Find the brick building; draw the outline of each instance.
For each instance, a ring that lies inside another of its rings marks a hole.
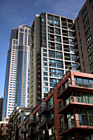
[[[74,71],[70,71],[65,75],[63,79],[51,93],[49,93],[48,97],[44,100],[32,110],[30,115],[25,119],[24,123],[25,127],[24,132],[27,139],[37,140],[37,139],[41,140],[45,139],[50,140],[48,139],[57,140],[65,140],[63,139],[70,140],[87,140],[85,139],[92,140],[93,138],[93,75]]]

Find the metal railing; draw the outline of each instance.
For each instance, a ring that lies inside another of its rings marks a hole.
[[[66,86],[60,87],[62,88],[58,91],[57,96],[58,97],[67,87],[71,85],[71,81],[67,81],[66,84]]]
[[[39,127],[40,127],[47,122],[46,118],[42,118],[40,122],[39,123]]]
[[[46,105],[42,107],[41,108],[39,111],[39,115],[46,109]]]
[[[82,128],[83,130],[83,126],[84,126],[88,127],[86,128],[92,127],[91,129],[93,129],[93,125],[93,121],[88,122],[90,121],[78,120],[72,120],[68,122],[63,126],[59,128],[59,133],[61,133],[65,132],[65,131],[70,129],[74,127],[75,128]],[[78,125],[77,126],[77,124],[78,124]],[[86,127],[84,127],[84,128],[85,128]]]
[[[87,87],[88,88],[93,88],[93,83],[92,85],[89,81],[88,83],[81,81],[83,82],[79,81],[73,81],[75,82],[75,86]]]
[[[77,81],[74,80],[74,86],[84,87],[89,88],[93,88],[93,84],[89,82],[88,83],[81,81],[83,82]],[[71,81],[67,81],[65,85],[66,86],[60,87],[62,88],[58,91],[57,96],[57,97],[61,95],[59,94],[62,94],[62,91],[63,93],[66,88],[67,90],[67,87],[71,85]],[[72,80],[72,82],[73,82],[73,81]]]
[[[63,102],[61,104],[59,104],[59,106],[58,106],[58,112],[63,109],[66,106],[72,102],[74,103],[85,103],[86,104],[87,103],[87,104],[93,104],[93,101],[92,98],[91,98],[91,101],[87,93],[87,95],[85,94],[85,97],[84,96],[69,96],[69,98],[68,98]],[[75,98],[75,102],[73,98]],[[90,95],[90,94],[89,94]],[[90,96],[91,97],[91,96]]]

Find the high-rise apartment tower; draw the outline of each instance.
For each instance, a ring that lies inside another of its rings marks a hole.
[[[80,11],[75,21],[75,25],[76,29],[77,40],[79,52],[80,60],[81,70],[82,72],[93,73],[93,0],[87,0],[86,2]]]
[[[31,46],[30,69],[30,75],[29,98],[29,106],[35,106],[37,103],[39,101],[47,96],[49,91],[50,92],[53,89],[60,80],[65,73],[70,69],[76,70],[74,69],[79,69],[79,63],[78,59],[79,59],[77,51],[77,42],[75,34],[74,20],[69,18],[67,18],[52,14],[48,13],[41,13],[41,15],[36,15],[36,16],[31,27]]]
[[[6,74],[5,80],[4,97],[4,101],[3,114],[3,118],[7,117],[11,114],[14,109],[14,106],[18,105],[19,106],[27,107],[28,102],[28,98],[29,74],[29,63],[30,57],[29,59],[30,53],[30,27],[25,25],[21,25],[16,29],[12,29],[10,41],[10,47],[8,51],[7,59]]]

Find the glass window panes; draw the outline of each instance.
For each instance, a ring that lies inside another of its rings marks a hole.
[[[47,71],[49,69],[47,67],[43,67],[43,71]]]
[[[48,92],[48,88],[44,88],[46,87],[43,88],[44,92]]]
[[[57,34],[61,34],[60,29],[55,28],[55,33]]]
[[[60,44],[56,44],[56,49],[58,50],[62,50],[62,45]]]

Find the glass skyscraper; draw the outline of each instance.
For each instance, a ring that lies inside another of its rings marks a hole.
[[[29,69],[30,51],[30,27],[25,25],[21,25],[16,29],[12,29],[10,41],[10,47],[8,51],[7,59],[6,74],[5,80],[4,97],[3,115],[3,118],[7,117],[11,114],[14,109],[14,108],[17,104],[17,106],[27,107],[28,105],[28,100],[29,92],[28,94],[29,82]]]

